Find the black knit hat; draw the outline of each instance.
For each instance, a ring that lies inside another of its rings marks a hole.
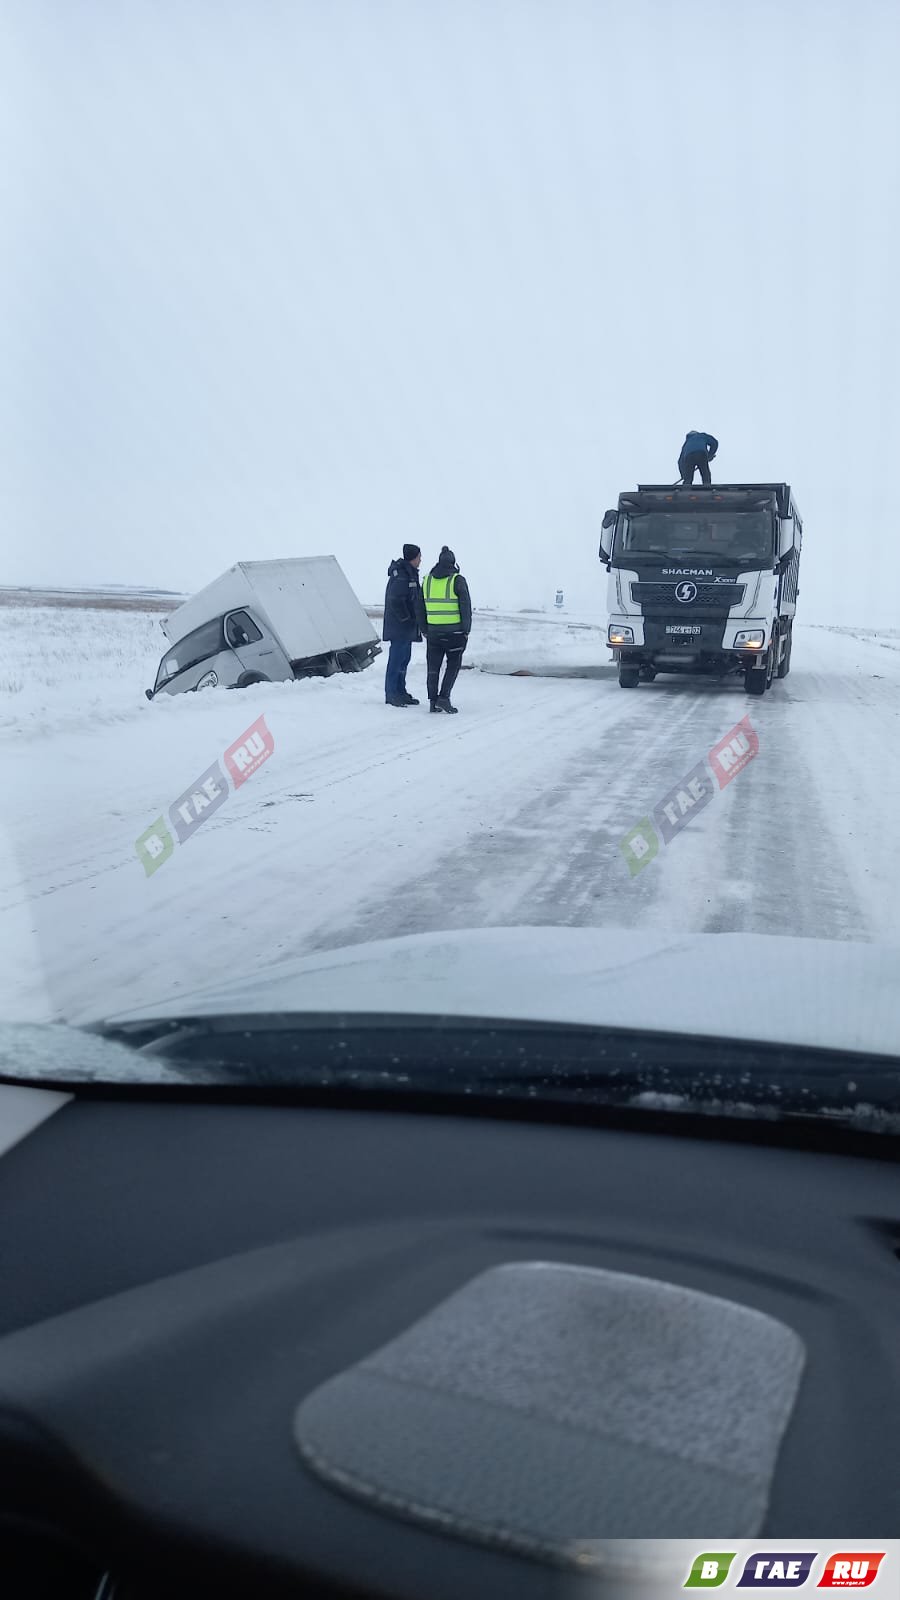
[[[445,545],[441,550],[437,565],[450,565],[457,568],[456,554]]]
[[[421,550],[419,546],[410,543],[403,546],[403,559],[408,562],[412,562],[417,557],[421,555]]]

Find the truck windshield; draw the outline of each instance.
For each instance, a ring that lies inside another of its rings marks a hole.
[[[156,680],[157,688],[179,672],[218,653],[223,647],[223,619],[219,618],[196,629],[174,645],[162,658]]]
[[[631,513],[620,522],[616,551],[621,555],[701,556],[710,558],[745,561],[766,560],[772,556],[774,544],[772,515],[767,511],[699,510],[672,511],[663,509]]]

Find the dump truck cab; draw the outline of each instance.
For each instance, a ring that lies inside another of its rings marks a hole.
[[[662,673],[722,676],[743,672],[748,693],[763,694],[774,678],[788,675],[803,526],[789,486],[781,482],[688,487],[645,485],[619,495],[617,508],[604,515],[600,556],[608,570],[608,643],[618,664],[621,687],[633,687]]]

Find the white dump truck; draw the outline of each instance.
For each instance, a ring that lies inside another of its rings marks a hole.
[[[162,620],[160,625],[170,647],[161,659],[153,689],[146,690],[147,698],[213,687],[242,688],[257,683],[359,671],[370,665],[381,650],[376,631],[333,555],[238,563]]]
[[[617,507],[604,515],[600,557],[608,569],[608,643],[618,664],[619,685],[630,689],[660,673],[715,675],[743,674],[746,692],[761,696],[776,677],[784,679],[790,668],[802,538],[802,522],[789,484],[772,483],[683,487],[639,485],[637,490],[620,494]]]

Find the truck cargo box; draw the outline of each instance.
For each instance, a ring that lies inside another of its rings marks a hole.
[[[282,645],[289,660],[303,660],[377,640],[377,634],[334,556],[300,558],[238,563],[171,613],[162,625],[166,638],[174,644],[213,618],[241,608],[262,613]]]

